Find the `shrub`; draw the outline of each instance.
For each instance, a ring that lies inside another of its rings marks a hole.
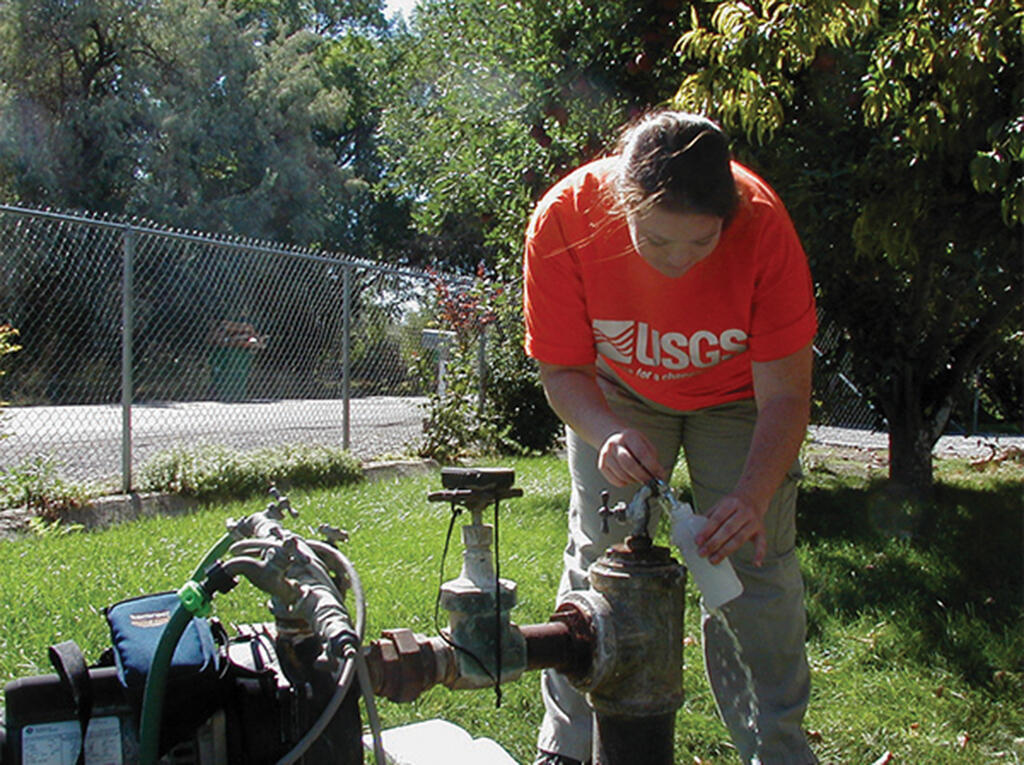
[[[177,447],[158,453],[142,467],[140,481],[143,490],[166,491],[199,498],[220,497],[242,497],[264,493],[270,485],[313,488],[344,485],[356,482],[363,477],[361,463],[347,451],[320,445],[295,444],[246,452],[241,452],[216,445],[205,445],[193,448]]]
[[[89,487],[64,479],[58,472],[59,464],[55,459],[47,457],[36,457],[0,471],[0,507],[22,507],[34,511],[43,519],[53,520],[63,511],[82,507],[92,493]]]
[[[537,364],[526,356],[524,349],[524,330],[519,289],[507,289],[495,297],[495,320],[489,330],[487,348],[488,373],[486,384],[485,407],[501,434],[502,443],[514,452],[541,453],[548,451],[555,446],[562,431],[562,423],[549,405],[540,382]]]
[[[469,289],[455,290],[439,279],[435,280],[438,313],[442,327],[454,333],[447,364],[444,394],[433,394],[427,405],[428,413],[421,455],[449,462],[471,453],[526,454],[546,451],[556,443],[562,425],[547,405],[535,365],[524,353],[522,318],[518,289],[509,289],[487,279],[481,271]],[[481,335],[486,332],[486,377],[480,378],[479,347]]]

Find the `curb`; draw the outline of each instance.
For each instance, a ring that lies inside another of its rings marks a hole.
[[[145,517],[183,515],[192,512],[202,504],[199,500],[174,494],[160,493],[134,493],[111,495],[93,499],[83,507],[58,513],[57,520],[62,524],[78,524],[90,531],[104,529],[116,524]],[[441,469],[435,460],[395,460],[369,463],[363,466],[364,480],[373,482],[423,475]],[[0,539],[10,539],[28,533],[29,521],[36,514],[24,509],[0,510]]]

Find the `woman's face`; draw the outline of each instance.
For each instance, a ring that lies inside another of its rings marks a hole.
[[[626,215],[632,244],[647,263],[664,275],[670,278],[681,277],[696,264],[710,254],[718,244],[723,228],[723,219],[712,215],[697,213],[680,213],[655,205],[641,212]]]

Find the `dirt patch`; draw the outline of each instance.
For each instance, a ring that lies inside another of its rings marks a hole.
[[[838,446],[812,443],[806,446],[801,455],[804,471],[826,470],[834,474],[854,476],[861,478],[870,478],[887,473],[889,464],[888,449],[856,446]]]

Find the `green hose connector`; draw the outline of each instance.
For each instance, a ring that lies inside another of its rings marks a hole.
[[[208,617],[212,611],[212,599],[203,586],[194,580],[188,580],[177,592],[180,601],[191,615],[202,618]]]

